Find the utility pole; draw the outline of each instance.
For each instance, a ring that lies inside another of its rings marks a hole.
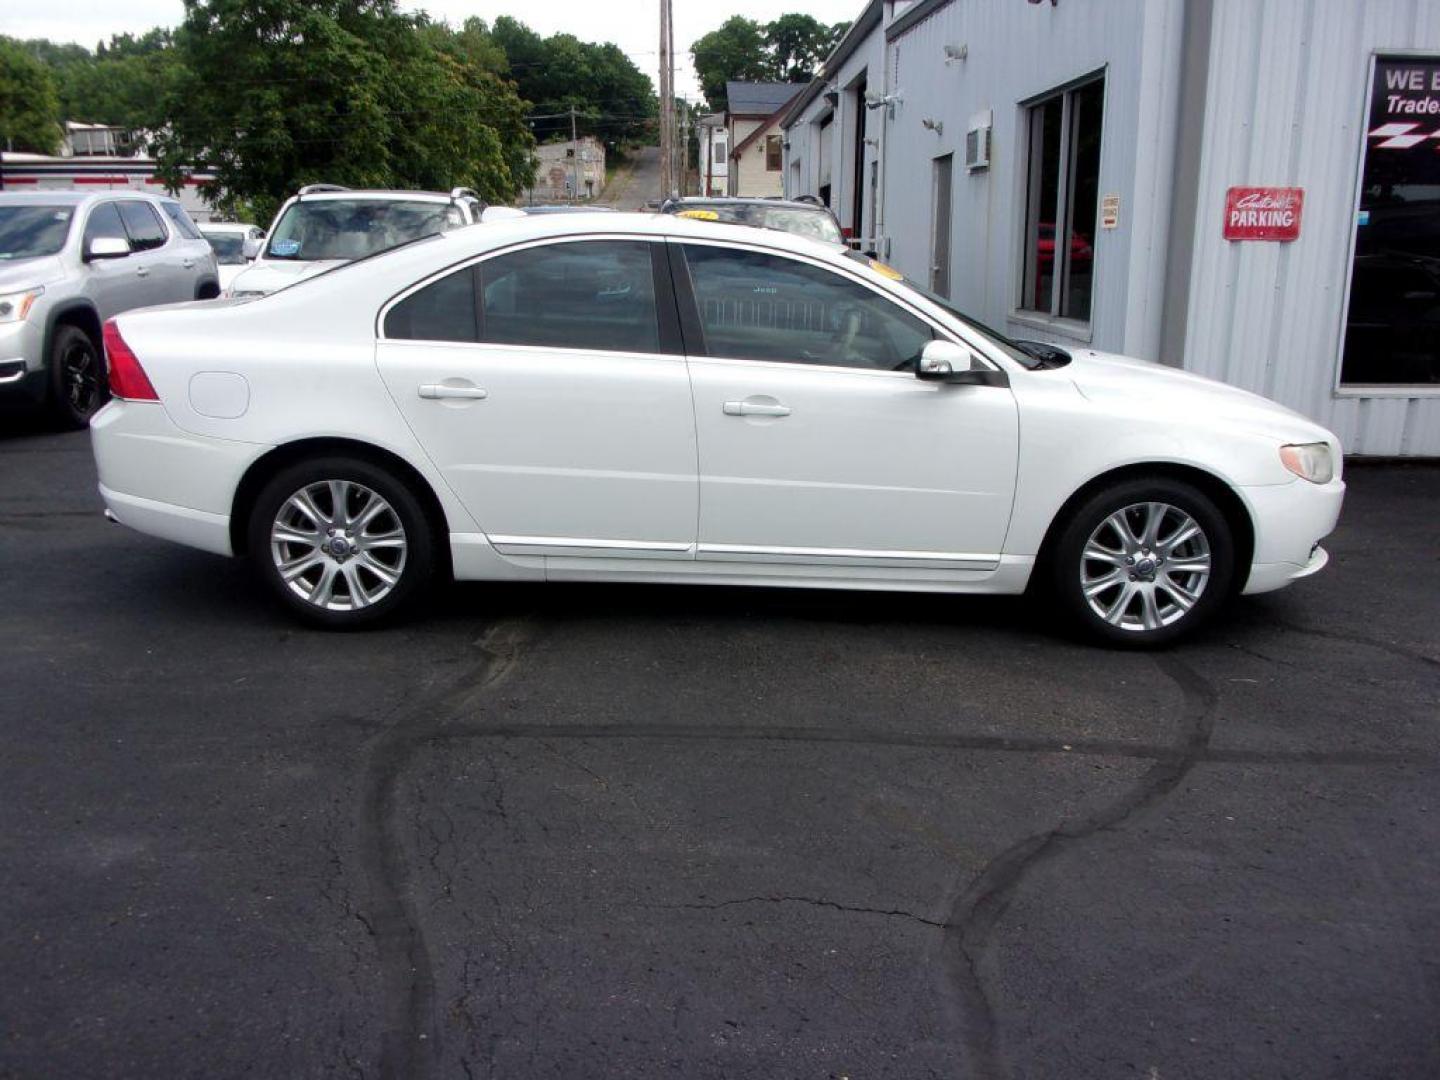
[[[573,204],[577,199],[580,180],[579,168],[580,164],[580,151],[578,142],[576,122],[577,109],[572,105],[569,109],[572,141],[572,178],[571,203]]]
[[[660,124],[661,198],[667,198],[674,192],[674,104],[671,0],[660,0],[660,99],[659,120]]]

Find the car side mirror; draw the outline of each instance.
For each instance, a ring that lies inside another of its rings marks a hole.
[[[244,238],[242,246],[242,253],[244,258],[248,261],[254,261],[260,254],[263,244],[263,240],[259,238]]]
[[[84,261],[111,259],[125,257],[131,254],[131,245],[127,239],[119,237],[96,237],[89,241],[84,253]]]
[[[917,379],[963,385],[979,385],[1008,386],[1009,381],[1004,372],[986,366],[969,348],[950,341],[937,339],[927,343],[917,361],[915,371]]]

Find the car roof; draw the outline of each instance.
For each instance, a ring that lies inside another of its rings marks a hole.
[[[830,209],[821,204],[805,201],[763,197],[718,196],[711,197],[703,196],[686,196],[675,200],[670,200],[672,204],[701,207],[711,205],[750,205],[810,210],[830,214]]]
[[[578,238],[668,237],[678,239],[713,240],[770,247],[805,255],[832,258],[847,250],[846,245],[826,243],[785,232],[717,221],[697,220],[674,215],[633,212],[614,212],[605,214],[548,214],[526,215],[453,230],[437,235],[438,242],[471,248],[475,254],[533,239]]]
[[[0,191],[0,205],[55,205],[78,206],[85,203],[103,200],[122,199],[145,200],[165,199],[175,201],[173,197],[128,189],[86,192],[59,190],[45,190],[26,192]]]
[[[453,199],[448,193],[425,191],[373,189],[342,189],[300,193],[293,197],[307,202],[358,199],[367,199],[405,201],[433,201],[447,203],[459,200],[467,196],[459,196]]]

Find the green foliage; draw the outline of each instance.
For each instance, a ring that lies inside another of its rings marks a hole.
[[[788,13],[767,24],[740,16],[733,16],[717,29],[696,40],[691,49],[692,59],[709,107],[717,112],[727,108],[725,85],[729,80],[803,82],[810,80],[850,25],[846,22],[827,25],[806,14]]]
[[[570,136],[569,116],[551,116],[577,109],[577,133],[594,135],[614,147],[652,137],[658,105],[652,82],[616,45],[583,42],[569,34],[557,34],[545,39],[513,17],[503,16],[496,20],[490,36],[507,57],[510,76],[515,80],[518,91],[532,106],[535,133],[539,141]]]
[[[441,189],[471,186],[489,201],[510,201],[532,180],[533,162],[523,103],[512,86],[493,71],[495,60],[475,39],[474,27],[457,31],[400,12],[393,0],[186,0],[187,15],[175,39],[183,62],[167,106],[171,124],[158,141],[163,173],[174,182],[192,162],[204,161],[216,174],[214,195],[223,207],[245,198],[263,213],[305,183],[328,181],[352,186]]]
[[[721,111],[727,107],[725,83],[730,80],[769,80],[773,73],[763,27],[756,21],[737,15],[730,18],[717,29],[697,39],[691,47],[692,61],[710,109]]]
[[[53,153],[60,139],[60,106],[49,69],[19,43],[7,38],[0,38],[0,148],[41,153]]]

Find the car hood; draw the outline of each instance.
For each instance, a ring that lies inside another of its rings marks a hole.
[[[64,276],[64,267],[61,260],[53,255],[25,259],[0,261],[0,293],[41,285]]]
[[[230,287],[238,291],[271,293],[344,264],[349,260],[284,261],[278,260],[264,260],[255,262],[234,277]]]
[[[1098,402],[1135,402],[1153,414],[1175,416],[1181,423],[1198,419],[1223,422],[1257,434],[1270,435],[1292,442],[1336,442],[1335,436],[1319,424],[1294,411],[1258,395],[1218,381],[1171,367],[1124,356],[1085,350],[1073,350],[1071,363],[1062,369],[1086,399]]]

